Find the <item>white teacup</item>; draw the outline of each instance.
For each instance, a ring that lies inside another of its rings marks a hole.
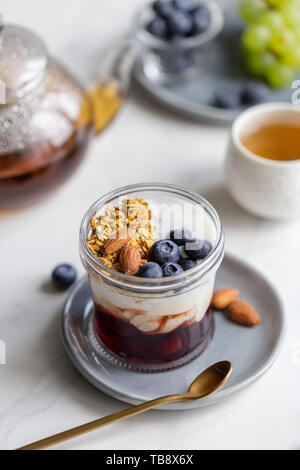
[[[228,190],[239,205],[256,215],[268,218],[279,219],[288,219],[300,217],[300,155],[298,160],[282,161],[266,159],[255,154],[248,150],[242,143],[243,138],[251,133],[261,125],[270,124],[287,124],[300,125],[300,107],[286,103],[269,103],[255,106],[240,114],[233,124],[230,141],[227,152],[226,167],[226,178]]]

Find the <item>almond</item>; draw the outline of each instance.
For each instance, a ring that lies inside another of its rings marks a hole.
[[[236,300],[229,304],[228,309],[228,313],[230,318],[234,321],[240,324],[247,326],[253,326],[261,323],[260,317],[258,313],[248,304],[240,300]]]
[[[212,298],[211,305],[214,309],[219,310],[223,310],[228,307],[229,304],[234,301],[238,299],[239,293],[240,292],[236,289],[232,288],[228,288],[228,289],[219,290],[214,293]]]
[[[120,253],[119,261],[123,272],[128,275],[133,276],[139,271],[139,269],[141,261],[141,256],[139,248],[134,246],[127,245],[122,248],[122,249]]]
[[[113,254],[122,249],[134,235],[134,231],[126,228],[119,232],[118,232],[114,238],[111,238],[106,241],[103,246],[102,249],[103,254],[108,255]]]

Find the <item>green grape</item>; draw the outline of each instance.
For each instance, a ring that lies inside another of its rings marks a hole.
[[[288,0],[266,0],[267,3],[273,7],[277,7],[286,2]]]
[[[269,69],[277,63],[275,56],[271,52],[267,51],[262,52],[254,53],[250,53],[246,58],[246,64],[249,72],[255,76],[260,77],[264,77]]]
[[[280,6],[279,11],[286,23],[288,27],[298,32],[300,28],[300,2],[299,5],[292,3],[286,2]]]
[[[282,15],[278,12],[274,10],[269,10],[267,11],[262,13],[258,19],[258,23],[263,25],[267,27],[273,32],[275,32],[285,27],[285,22]]]
[[[294,74],[294,69],[286,65],[279,63],[273,66],[269,69],[267,73],[266,78],[269,84],[274,87],[282,87],[287,85],[292,81]]]
[[[264,1],[265,0],[247,0],[243,2],[242,2],[240,7],[240,11],[243,18],[247,21],[252,22],[256,22],[263,11],[266,10],[266,5]]]
[[[292,45],[296,42],[295,37],[291,30],[290,30],[286,28],[274,33],[269,43],[269,46],[272,51],[273,52],[279,54],[283,54],[292,47]]]
[[[300,66],[300,44],[298,43],[299,44],[294,44],[282,57],[282,63],[291,67],[295,68],[299,68]]]
[[[295,38],[296,42],[300,42],[300,27],[298,31],[293,31]]]
[[[270,30],[266,26],[262,25],[249,25],[243,33],[242,40],[245,49],[249,51],[258,52],[265,50],[269,42],[272,35]]]

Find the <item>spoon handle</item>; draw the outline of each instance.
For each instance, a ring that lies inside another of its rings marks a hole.
[[[95,430],[110,424],[127,418],[168,403],[179,401],[184,401],[187,395],[172,395],[158,398],[130,408],[90,422],[73,428],[25,446],[16,450],[42,450],[71,439]]]

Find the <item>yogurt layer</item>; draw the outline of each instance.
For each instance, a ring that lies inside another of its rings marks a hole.
[[[90,282],[92,295],[95,303],[99,309],[116,317],[121,320],[134,326],[143,333],[152,334],[164,334],[169,333],[181,326],[187,326],[195,322],[200,322],[209,308],[214,288],[215,275],[205,282],[199,282],[189,290],[185,292],[179,292],[170,291],[170,296],[136,297],[130,292],[124,291],[120,288],[114,288],[90,273]],[[191,231],[197,238],[209,241],[213,246],[216,242],[216,228],[210,217],[201,206],[167,196],[159,200],[148,199],[152,213],[151,224],[156,227],[155,237],[160,240],[169,238],[170,231],[174,228],[184,228]],[[184,279],[182,283],[184,289]]]

